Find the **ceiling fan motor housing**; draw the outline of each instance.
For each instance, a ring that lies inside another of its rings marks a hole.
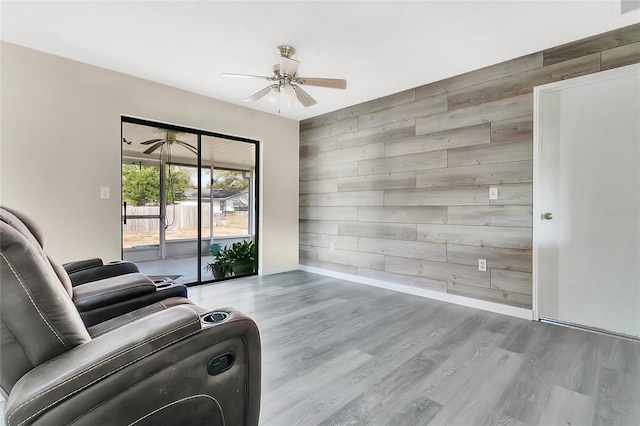
[[[274,81],[278,81],[282,84],[286,84],[296,80],[297,74],[295,74],[291,75],[286,73],[282,73],[280,70],[280,64],[274,64],[272,70],[272,77]]]
[[[169,130],[167,130],[166,135],[167,135],[166,140],[169,143],[173,143],[177,140],[178,134],[178,132]]]

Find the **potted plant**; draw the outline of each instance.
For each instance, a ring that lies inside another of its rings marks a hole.
[[[229,247],[227,255],[230,261],[231,269],[235,275],[245,275],[253,273],[255,271],[256,259],[256,248],[254,240],[242,240],[244,241],[235,242]]]
[[[225,247],[220,249],[220,248],[213,249],[209,250],[213,257],[213,261],[209,263],[205,266],[205,270],[211,272],[215,280],[224,278],[230,274],[231,270],[231,260],[228,255],[230,250]]]

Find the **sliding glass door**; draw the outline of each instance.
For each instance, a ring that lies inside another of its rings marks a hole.
[[[122,189],[123,211],[122,248],[126,251],[139,247],[147,247],[146,254],[146,260],[160,259],[160,186],[161,168],[158,162],[128,159],[123,158],[122,165]]]
[[[122,241],[123,259],[136,262],[143,272],[153,276],[166,277],[188,284],[207,282],[251,274],[257,272],[256,231],[255,213],[257,209],[256,186],[257,142],[248,139],[123,117],[122,122],[122,172],[123,228]],[[251,266],[242,270],[234,267],[238,259],[251,260]],[[213,274],[216,264],[224,265],[224,273]]]

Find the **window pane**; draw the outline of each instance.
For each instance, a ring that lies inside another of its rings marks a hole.
[[[159,215],[160,211],[160,168],[156,166],[145,165],[141,164],[122,164],[122,189],[123,201],[127,203],[127,216],[144,215]]]
[[[214,169],[213,190],[213,198],[215,218],[214,227],[214,236],[245,235],[249,234],[249,193],[248,195],[250,173],[246,171]]]
[[[123,224],[123,234],[122,249],[140,248],[147,246],[159,246],[159,229],[160,223],[159,219],[147,218],[149,219],[128,219],[126,224]]]
[[[203,239],[208,241],[211,237],[211,201],[210,197],[211,183],[211,171],[208,167],[201,170],[201,180],[203,188],[200,200],[201,202],[201,211],[202,221],[201,236]]]
[[[193,167],[180,165],[169,165],[166,169],[166,200],[165,237],[167,241],[179,239],[198,239],[197,228],[197,167]]]

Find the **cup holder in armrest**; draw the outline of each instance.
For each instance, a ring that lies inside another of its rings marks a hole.
[[[229,315],[230,314],[226,312],[222,312],[216,311],[218,312],[212,312],[205,314],[201,317],[201,321],[205,324],[214,324],[223,322],[228,319]]]

